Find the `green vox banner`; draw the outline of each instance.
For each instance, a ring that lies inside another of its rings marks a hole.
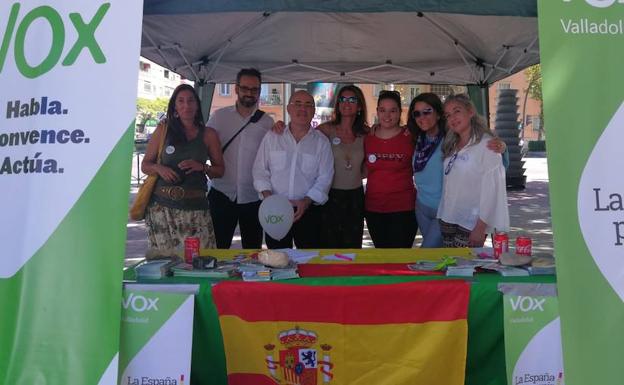
[[[149,291],[136,290],[129,286],[123,291],[122,306],[118,385],[164,384],[171,385],[185,385],[190,383],[191,353],[193,330],[194,296],[188,292],[195,292],[197,288],[181,292]],[[171,287],[163,289],[170,291]]]
[[[538,286],[551,286],[554,293],[554,285],[541,285],[522,284],[518,285],[506,285],[508,290],[503,290],[504,312],[504,333],[507,376],[507,383],[511,385],[564,385],[564,375],[562,359],[560,325],[557,296],[553,295],[534,295],[541,294]],[[533,288],[538,290],[529,290]]]
[[[545,125],[547,135],[551,206],[555,243],[564,363],[566,370],[566,382],[570,385],[605,384],[620,384],[624,346],[624,226],[624,187],[622,146],[624,142],[624,93],[622,67],[624,60],[624,3],[620,0],[538,0],[539,32],[543,82]]]
[[[0,184],[3,195],[0,207],[0,384],[116,384],[117,377],[121,281],[125,242],[132,147],[141,28],[142,2],[118,0],[78,2],[74,1],[27,0],[0,2]]]

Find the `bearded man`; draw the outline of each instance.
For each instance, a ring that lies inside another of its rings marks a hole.
[[[258,109],[258,104],[261,88],[261,74],[256,68],[241,69],[237,75],[235,90],[237,97],[235,105],[219,109],[212,114],[206,126],[215,130],[223,147],[223,154],[225,169],[223,177],[212,180],[212,186],[209,196],[210,208],[215,232],[217,248],[225,249],[230,248],[236,225],[239,224],[243,249],[258,249],[262,247],[263,231],[258,219],[258,210],[261,202],[258,194],[253,185],[252,168],[260,143],[273,124],[273,119]]]

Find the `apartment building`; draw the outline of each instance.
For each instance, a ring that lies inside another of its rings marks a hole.
[[[183,78],[178,74],[163,67],[141,56],[139,64],[139,73],[137,93],[137,98],[144,98],[152,100],[159,98],[169,98],[175,89],[179,84],[186,83],[194,83]]]
[[[489,90],[490,126],[495,127],[497,95],[499,89],[513,88],[518,90],[518,104],[519,120],[524,128],[523,133],[525,140],[534,140],[538,139],[541,127],[540,114],[541,105],[539,101],[532,99],[526,95],[528,81],[524,72],[520,72],[491,85]],[[369,124],[374,124],[376,120],[376,102],[379,91],[386,89],[393,89],[399,91],[402,97],[403,110],[401,122],[405,123],[407,119],[407,110],[412,99],[417,95],[424,92],[433,92],[437,94],[443,99],[449,94],[466,92],[465,86],[403,84],[356,84],[362,89],[368,107],[367,118]],[[156,64],[142,57],[139,66],[139,79],[137,93],[137,97],[150,99],[163,98],[169,98],[176,86],[182,83],[193,84],[179,75]],[[293,90],[310,88],[304,84],[265,83],[261,85],[260,108],[275,120],[285,120],[285,109],[286,99]],[[313,93],[317,101],[317,113],[314,119],[314,124],[319,124],[332,118],[331,102],[341,84],[325,84],[315,88]],[[233,105],[236,100],[235,88],[234,84],[217,84],[214,91],[211,112],[223,107]]]

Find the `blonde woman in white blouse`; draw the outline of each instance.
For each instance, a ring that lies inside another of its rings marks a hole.
[[[500,154],[488,150],[487,143],[493,135],[486,125],[484,119],[477,114],[474,105],[465,94],[448,96],[444,104],[444,115],[446,119],[448,130],[442,149],[444,160],[444,173],[442,198],[438,211],[444,247],[482,247],[487,235],[495,230],[508,231],[509,225],[509,216],[507,204],[505,173]]]

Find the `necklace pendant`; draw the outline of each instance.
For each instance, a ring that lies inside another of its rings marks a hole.
[[[346,170],[350,170],[352,169],[352,165],[350,161],[351,160],[346,160],[345,164],[345,168]]]

